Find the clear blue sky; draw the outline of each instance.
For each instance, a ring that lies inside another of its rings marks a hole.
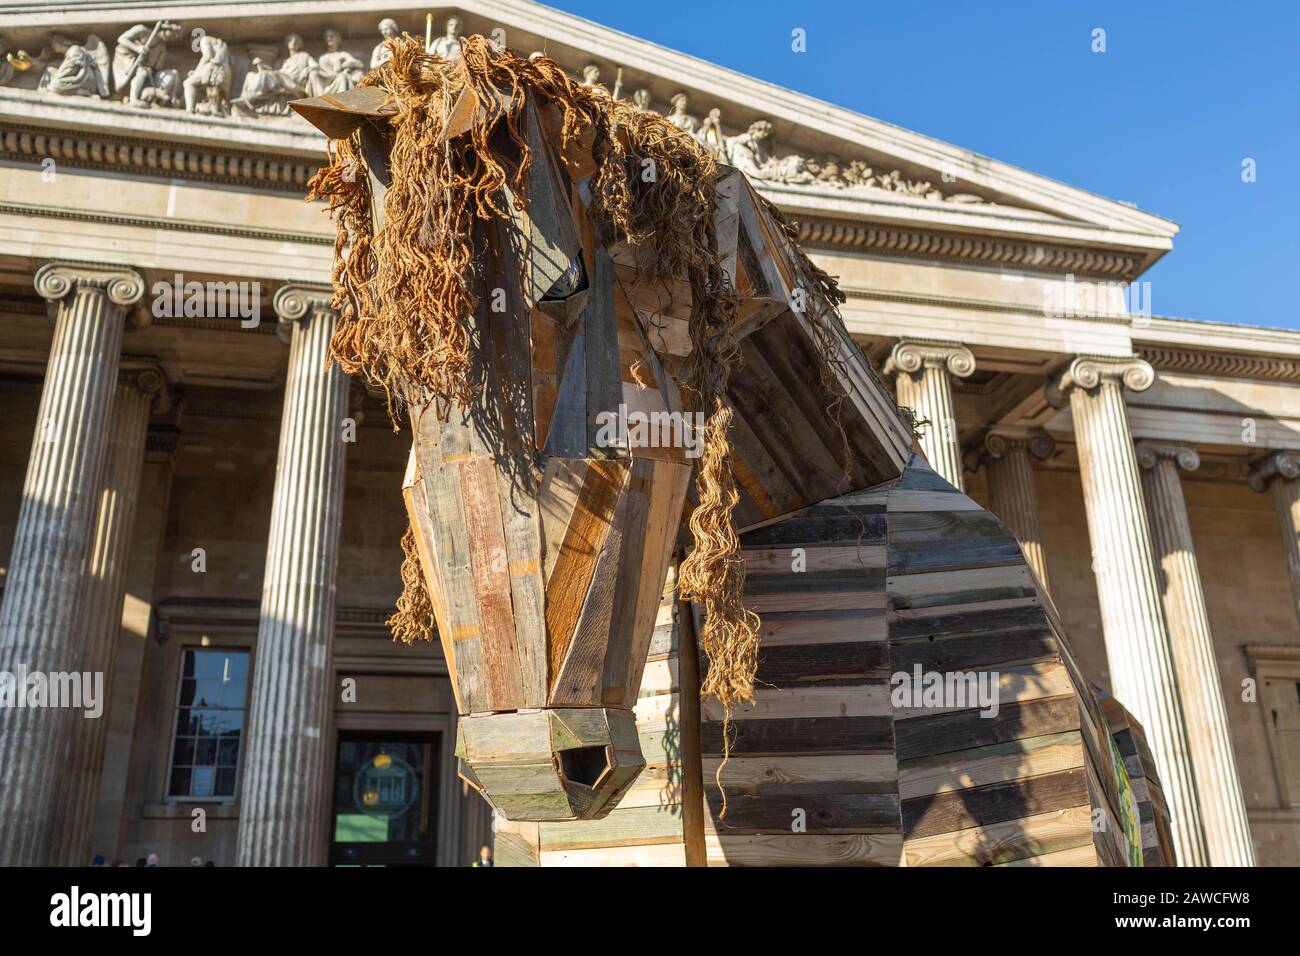
[[[1187,0],[1085,0],[907,0],[843,2],[610,2],[606,0],[549,0],[552,6],[736,70],[922,133],[1172,219],[1181,226],[1172,251],[1143,278],[1150,280],[1154,314],[1300,329],[1300,39],[1300,0]],[[789,47],[792,28],[807,30],[807,53],[795,55]],[[1242,183],[1242,159],[1255,159],[1257,181]],[[1106,53],[1092,53],[1092,30],[1106,30]]]

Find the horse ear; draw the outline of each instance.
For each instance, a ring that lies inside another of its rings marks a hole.
[[[340,93],[294,100],[289,105],[293,110],[332,139],[343,139],[349,137],[367,119],[379,120],[396,114],[397,110],[386,91],[379,87],[360,87]]]

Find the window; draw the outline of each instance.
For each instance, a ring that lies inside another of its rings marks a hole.
[[[1281,807],[1300,808],[1300,647],[1275,645],[1247,645],[1246,651],[1258,680],[1259,702],[1263,707],[1276,776]]]
[[[248,650],[205,649],[183,650],[167,792],[169,797],[214,800],[231,799],[236,796],[237,776],[245,723],[249,657]]]
[[[1300,683],[1291,678],[1276,678],[1264,680],[1263,699],[1268,709],[1268,716],[1274,735],[1277,762],[1281,773],[1284,792],[1291,805],[1300,807]]]

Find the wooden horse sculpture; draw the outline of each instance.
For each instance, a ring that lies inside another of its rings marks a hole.
[[[471,402],[444,415],[430,403],[410,407],[413,442],[404,491],[420,563],[457,698],[460,774],[499,810],[499,864],[1128,864],[1136,845],[1130,781],[1097,697],[1078,672],[1056,614],[1011,535],[996,519],[931,471],[915,447],[911,424],[871,370],[784,223],[738,170],[718,167],[712,225],[723,270],[738,299],[734,331],[742,360],[725,388],[737,500],[732,511],[747,571],[743,600],[761,619],[755,699],[729,716],[699,693],[698,611],[672,593],[676,556],[692,545],[684,523],[694,505],[691,412],[681,384],[692,349],[692,290],[685,280],[644,283],[644,248],[599,240],[591,222],[591,166],[569,148],[543,98],[532,98],[518,114],[531,155],[523,204],[509,202],[510,218],[476,221],[477,283],[469,352],[479,387]],[[375,227],[382,228],[390,176],[386,125],[397,111],[383,89],[366,87],[294,106],[333,138],[359,137]],[[991,682],[997,706],[926,699],[927,678],[955,674]],[[493,120],[491,104],[457,102],[447,137]]]

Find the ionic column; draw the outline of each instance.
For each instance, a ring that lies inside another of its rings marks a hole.
[[[272,302],[291,341],[254,670],[248,738],[243,762],[238,849],[239,865],[310,865],[315,863],[323,825],[323,769],[334,620],[338,545],[344,486],[343,419],[347,416],[348,380],[335,366],[325,372],[328,344],[337,317],[329,308],[329,289],[286,286],[277,292]]]
[[[1176,855],[1180,865],[1206,865],[1208,857],[1170,642],[1156,576],[1153,550],[1123,390],[1143,391],[1155,381],[1150,364],[1137,358],[1075,358],[1048,396],[1057,405],[1066,394],[1072,413],[1100,608],[1113,693],[1144,725],[1167,798]]]
[[[36,272],[35,289],[51,303],[55,327],[23,492],[0,617],[0,672],[73,672],[82,670],[83,635],[77,631],[75,613],[96,516],[98,485],[108,442],[108,427],[126,308],[141,299],[145,286],[140,274],[125,268],[51,263]],[[56,791],[62,776],[73,722],[85,719],[80,711],[69,707],[7,708],[0,712],[0,865],[49,865],[55,860]]]
[[[973,464],[983,463],[986,467],[991,511],[1007,526],[1019,543],[1029,564],[1045,590],[1049,589],[1046,559],[1042,538],[1038,500],[1031,459],[1046,460],[1055,452],[1056,444],[1053,438],[1044,431],[997,424],[990,428],[974,458]]]
[[[121,372],[112,403],[108,426],[108,446],[98,498],[97,517],[78,606],[77,628],[85,642],[81,671],[103,675],[104,705],[109,699],[122,623],[125,581],[151,408],[163,393],[167,381],[159,366],[137,363]],[[73,721],[58,820],[58,859],[63,866],[85,865],[89,858],[89,835],[93,820],[109,720],[106,710],[99,718]]]
[[[1142,442],[1136,448],[1156,558],[1165,580],[1163,603],[1168,626],[1211,866],[1254,866],[1253,843],[1241,789],[1214,648],[1179,470],[1199,469],[1200,457],[1192,447]]]
[[[1270,493],[1277,516],[1292,589],[1292,606],[1300,623],[1300,452],[1280,451],[1271,454],[1253,467],[1249,479],[1250,486],[1257,491]]]
[[[920,444],[932,468],[959,490],[963,489],[962,463],[958,431],[955,416],[950,376],[967,377],[975,370],[975,359],[969,349],[957,343],[920,341],[900,341],[893,349],[884,367],[884,374],[896,376],[896,396],[899,405],[913,410],[916,421],[929,423],[920,438]]]

